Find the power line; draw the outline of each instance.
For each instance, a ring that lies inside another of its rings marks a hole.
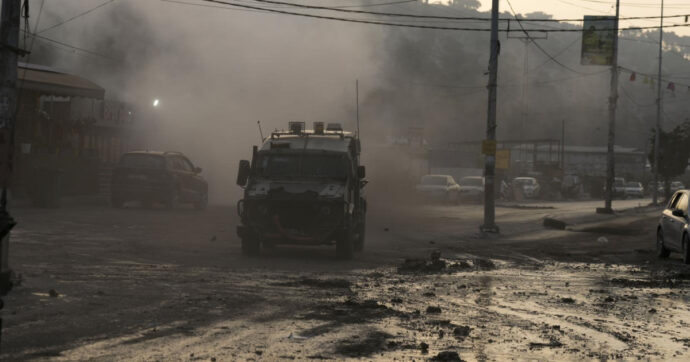
[[[530,41],[545,55],[552,61],[564,68],[572,72],[577,74],[584,75],[585,73],[575,70],[568,66],[567,66],[559,61],[540,46],[529,34],[522,25],[521,20],[517,16],[515,11],[510,1],[506,0],[507,4],[509,5],[510,9],[518,24],[528,39]]]
[[[324,10],[349,13],[383,16],[420,18],[429,19],[460,20],[477,20],[490,21],[490,18],[472,17],[457,17],[447,16],[429,15],[413,14],[397,13],[379,12],[360,10],[343,9],[340,7],[332,7],[293,3],[273,0],[253,0],[254,2],[292,7],[304,9],[317,10]],[[577,19],[522,19],[523,21],[534,22],[558,22],[579,21],[583,21],[582,17]],[[622,17],[618,20],[660,19],[660,16],[642,16],[640,17]],[[668,15],[664,18],[674,18],[690,16],[690,14]],[[509,18],[498,19],[504,21],[508,21],[511,19]]]
[[[454,27],[427,25],[422,25],[398,23],[337,17],[333,16],[319,15],[281,10],[273,8],[267,8],[224,1],[212,0],[201,0],[208,2],[226,5],[239,8],[255,10],[280,14],[327,20],[386,26],[435,30],[473,31],[480,32],[487,32],[491,30],[487,28],[476,28]],[[678,24],[665,26],[632,27],[624,29],[597,29],[601,31],[614,30],[619,30],[623,31],[681,27],[688,27],[690,24]],[[582,29],[527,29],[527,31],[552,32],[582,32]],[[515,29],[504,29],[498,31],[505,32],[522,32],[525,30]],[[468,20],[487,20],[483,18],[465,18]],[[173,2],[170,0],[163,0],[168,1]]]
[[[94,11],[115,1],[116,0],[107,0],[107,1],[95,7],[83,12],[69,18],[63,21],[49,27],[42,29],[35,34],[39,34],[48,31],[65,24],[80,17],[88,14]]]
[[[65,47],[73,49],[79,51],[106,59],[114,61],[116,60],[105,55],[86,49],[69,44],[56,40],[35,34],[29,34],[34,38],[42,40],[48,42],[58,44]],[[26,30],[21,30],[22,32],[26,32]]]

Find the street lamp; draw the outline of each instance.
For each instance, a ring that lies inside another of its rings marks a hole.
[[[160,103],[159,99],[154,99],[153,102],[153,107],[157,107],[156,108],[158,107]]]

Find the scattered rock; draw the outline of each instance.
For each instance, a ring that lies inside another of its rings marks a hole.
[[[422,353],[428,353],[429,345],[427,343],[423,342],[421,342],[419,346],[420,349]]]
[[[609,242],[607,238],[603,236],[602,236],[597,239],[597,242],[602,243],[607,243]]]
[[[430,292],[427,292],[423,293],[423,296],[428,297],[434,297],[436,296],[434,292],[428,291]]]
[[[441,257],[441,252],[438,250],[433,250],[430,255],[430,259],[432,262],[437,261],[439,261]]]
[[[567,226],[567,225],[564,221],[548,217],[546,217],[543,222],[543,226],[546,228],[552,229],[565,230]]]
[[[210,239],[211,242],[213,242],[217,240],[217,236],[215,235],[213,235]]]
[[[60,295],[59,294],[55,289],[50,289],[48,293],[50,297],[55,298],[56,298]]]
[[[651,314],[657,313],[656,312],[658,311],[654,308],[652,308],[647,311]]]
[[[429,314],[440,314],[442,311],[440,307],[436,306],[428,306],[426,310],[426,313]]]
[[[615,298],[614,298],[611,296],[607,296],[604,300],[604,302],[609,303],[615,302]]]
[[[496,266],[491,260],[487,259],[477,259],[473,260],[474,267],[480,270],[493,270],[497,267]]]
[[[387,232],[389,231],[389,228],[385,227],[387,228],[384,228],[384,231]]]
[[[430,359],[430,361],[434,361],[453,362],[458,362],[463,361],[460,357],[457,352],[453,351],[442,351],[444,352],[439,352],[437,355]]]
[[[391,303],[398,304],[403,303],[403,302],[402,298],[396,297],[391,299]]]
[[[535,342],[531,342],[529,345],[530,349],[539,348],[555,348],[562,347],[563,345],[560,341],[553,339],[548,342],[549,343]]]
[[[467,336],[468,337],[472,329],[468,326],[459,326],[453,329],[453,335],[458,339],[464,340]]]
[[[574,304],[575,302],[575,300],[573,298],[569,297],[564,297],[566,298],[561,298],[561,303],[568,304]]]

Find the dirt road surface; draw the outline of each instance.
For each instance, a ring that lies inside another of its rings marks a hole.
[[[602,202],[568,202],[497,208],[501,236],[483,237],[477,232],[483,210],[478,205],[422,205],[406,213],[379,203],[369,212],[366,250],[351,261],[337,261],[333,248],[280,247],[264,251],[259,259],[242,258],[234,228],[238,220],[233,207],[212,207],[202,213],[187,208],[174,211],[76,206],[53,210],[18,208],[12,212],[19,223],[12,235],[11,259],[19,284],[5,299],[1,360],[178,360],[183,361],[371,359],[400,360],[502,360],[510,358],[548,360],[615,359],[690,359],[690,304],[688,298],[690,271],[676,254],[663,261],[654,256],[654,236],[658,210],[633,208],[649,201],[616,201],[614,207],[628,210],[613,218],[583,222],[569,230],[544,229],[542,219],[552,214],[584,221],[578,216],[591,213]]]

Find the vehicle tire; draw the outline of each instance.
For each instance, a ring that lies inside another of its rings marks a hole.
[[[205,210],[208,204],[208,194],[209,193],[205,192],[200,196],[200,198],[198,201],[194,202],[194,208],[197,210]]]
[[[683,263],[686,264],[690,264],[690,238],[689,240],[687,234],[685,234],[683,238]]]
[[[355,241],[354,246],[354,251],[357,252],[362,252],[364,249],[365,240],[366,224],[365,220],[362,220],[359,224],[357,228]]]
[[[242,238],[241,241],[242,250],[242,254],[249,257],[258,257],[260,254],[260,243],[256,240],[248,238]]]
[[[169,194],[165,202],[165,205],[167,209],[173,209],[177,207],[179,203],[179,193],[177,189],[173,189]]]
[[[451,191],[448,196],[448,203],[452,205],[457,205],[459,202],[459,196],[458,192],[452,191]]]
[[[354,235],[352,228],[348,228],[336,241],[336,254],[339,260],[349,260],[353,258],[354,254],[354,246],[355,242]]]
[[[663,233],[660,227],[657,232],[657,237],[656,248],[657,256],[660,258],[666,258],[670,255],[670,251],[665,247],[663,237]]]

